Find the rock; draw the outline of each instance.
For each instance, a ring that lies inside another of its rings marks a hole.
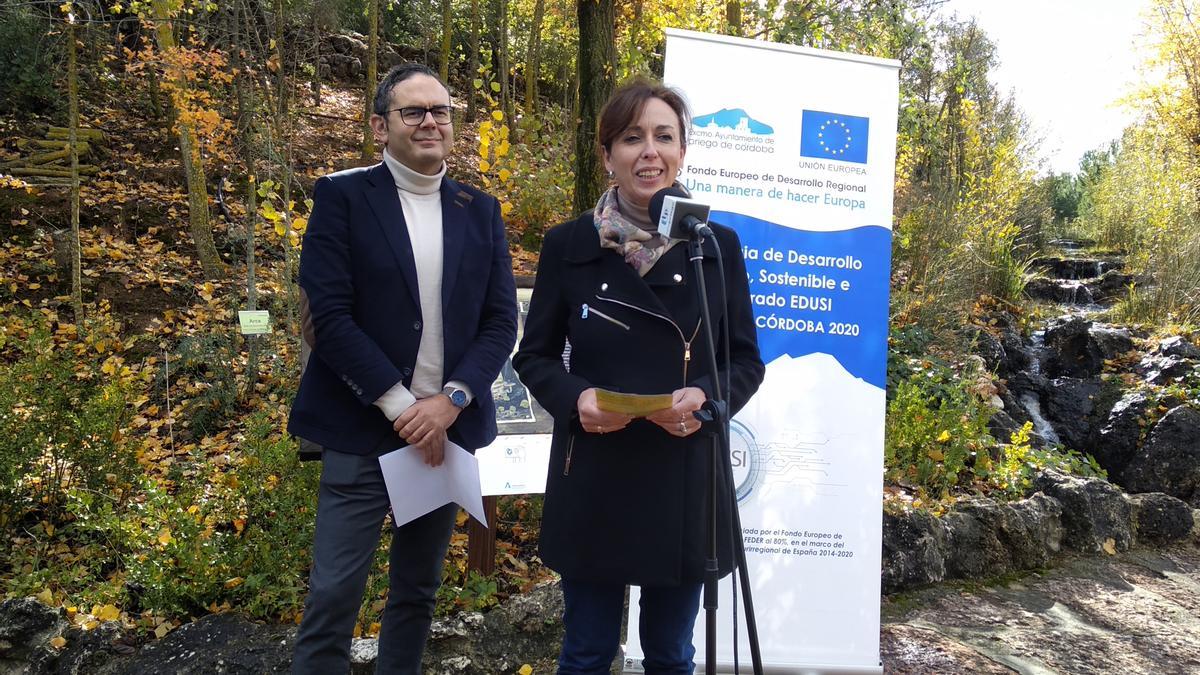
[[[505,672],[500,664],[510,664],[509,671],[520,667],[522,663],[540,660],[553,662],[559,654],[563,632],[561,619],[564,606],[560,582],[540,584],[529,593],[513,597],[502,606],[494,609],[483,617],[483,633],[489,635],[489,639],[481,643],[480,650],[495,666],[490,672]]]
[[[946,536],[942,522],[927,511],[911,510],[895,513],[885,510],[883,517],[882,542],[882,589],[886,594],[938,582],[945,578],[945,554]]]
[[[1084,282],[1075,280],[1035,278],[1027,282],[1024,289],[1025,295],[1031,299],[1048,301],[1062,304],[1079,305],[1093,304],[1094,300],[1089,286]]]
[[[1195,524],[1192,508],[1183,501],[1162,493],[1142,493],[1129,496],[1135,524],[1135,537],[1138,544],[1142,545],[1161,546],[1187,538]]]
[[[1002,530],[1003,537],[1012,552],[1013,568],[1019,570],[1046,567],[1054,556],[1060,552],[1064,533],[1062,522],[1062,506],[1060,502],[1044,494],[1037,493],[1026,499],[1007,505],[1008,516],[1005,520]]]
[[[1097,343],[1092,337],[1090,331],[1091,323],[1080,318],[1074,317],[1054,324],[1045,330],[1044,341],[1049,354],[1045,362],[1044,372],[1047,377],[1069,377],[1082,378],[1098,375],[1102,369],[1104,357]]]
[[[1200,360],[1200,348],[1183,337],[1178,335],[1162,339],[1156,347],[1156,352],[1163,355],[1172,356],[1188,359]]]
[[[355,674],[370,675],[375,672],[378,655],[378,640],[374,638],[354,638],[351,643],[350,658],[350,673]]]
[[[954,510],[942,517],[946,532],[946,575],[950,578],[975,578],[995,576],[1010,571],[1009,556],[1000,540],[998,533],[1003,516],[997,504],[988,499],[972,499],[956,504]]]
[[[1112,359],[1122,355],[1134,348],[1134,343],[1130,332],[1127,328],[1094,324],[1089,331],[1089,336],[1095,343],[1103,359]]]
[[[326,57],[331,73],[334,77],[347,78],[351,78],[359,76],[362,72],[363,68],[361,60],[353,56],[341,54],[331,54]]]
[[[1102,479],[1085,479],[1069,476],[1058,471],[1048,470],[1038,475],[1033,481],[1032,488],[1058,500],[1062,506],[1063,543],[1071,549],[1087,553],[1094,553],[1111,548],[1109,552],[1128,550],[1132,543],[1132,518],[1131,507],[1118,487]]]
[[[62,635],[67,643],[54,660],[35,665],[33,672],[54,673],[58,675],[105,675],[111,673],[125,673],[126,660],[123,655],[134,652],[132,645],[127,644],[134,639],[129,636],[119,622],[105,622],[91,630],[72,628]]]
[[[69,625],[65,619],[61,610],[49,607],[32,597],[6,600],[0,604],[0,667],[4,668],[4,672],[9,672],[6,666],[10,663],[18,664],[55,655],[47,646],[51,638],[61,634]]]
[[[1083,450],[1087,448],[1092,432],[1094,422],[1095,398],[1102,388],[1099,379],[1080,379],[1068,377],[1059,377],[1050,382],[1047,395],[1042,397],[1046,418],[1053,426],[1063,443],[1071,448]]]
[[[1121,474],[1122,484],[1132,492],[1162,492],[1186,501],[1193,506],[1200,506],[1200,412],[1189,406],[1181,405],[1170,410],[1152,429],[1146,441]]]
[[[972,351],[982,358],[987,369],[999,374],[1004,365],[1006,354],[1000,339],[988,331],[980,328],[974,328],[970,333],[972,340]]]
[[[1120,482],[1119,477],[1126,466],[1136,453],[1142,429],[1138,422],[1145,417],[1150,405],[1150,401],[1144,392],[1132,391],[1124,394],[1111,409],[1105,422],[1094,435],[1092,440],[1089,444],[1091,453],[1101,467],[1108,471],[1110,476]]]
[[[1033,259],[1032,265],[1045,270],[1048,275],[1060,279],[1088,279],[1098,277],[1106,270],[1114,268],[1118,265],[1110,261],[1094,259],[1047,257]]]
[[[1007,403],[1005,409],[995,410],[992,414],[988,421],[988,428],[993,437],[1002,441],[1006,442],[1011,438],[1012,434],[1016,432],[1023,426],[1024,422],[1019,422],[1007,413]]]
[[[290,669],[292,652],[297,628],[293,626],[259,624],[235,614],[217,614],[206,616],[176,629],[161,639],[149,643],[134,657],[128,661],[121,672],[130,675],[157,675],[161,673],[192,674],[210,673],[249,674],[286,672]]]
[[[1014,504],[1000,504],[988,499],[972,499],[961,502],[943,518],[946,530],[946,575],[950,578],[975,578],[996,576],[1014,571],[1045,566],[1060,549],[1063,533],[1061,521],[1062,507],[1057,501],[1043,494],[1037,494]]]
[[[322,52],[331,50],[340,55],[346,55],[358,57],[366,56],[367,46],[360,35],[349,33],[341,33],[339,34],[331,34],[325,37],[326,45],[322,48]]]
[[[1134,276],[1114,270],[1108,270],[1096,280],[1088,282],[1089,289],[1096,302],[1110,302],[1126,295],[1130,284],[1135,282]]]
[[[1045,374],[1049,377],[1065,376],[1083,378],[1099,375],[1106,360],[1121,355],[1134,347],[1131,335],[1127,329],[1103,325],[1096,325],[1077,316],[1054,323],[1045,330],[1044,342],[1049,353],[1045,363]]]
[[[512,597],[504,604],[491,610],[487,614],[467,613],[434,622],[426,651],[422,671],[427,675],[490,675],[494,673],[514,672],[524,663],[552,664],[559,653],[562,636],[561,618],[563,605],[560,582],[537,585],[530,593]]]
[[[1149,354],[1142,359],[1135,368],[1135,372],[1143,376],[1146,382],[1157,385],[1164,385],[1191,372],[1197,365],[1196,361],[1179,356],[1166,354]]]

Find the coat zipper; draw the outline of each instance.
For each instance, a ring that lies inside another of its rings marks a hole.
[[[575,435],[571,434],[569,437],[569,443],[564,465],[563,476],[568,476],[570,471],[575,440]]]
[[[688,368],[691,357],[691,345],[698,333],[702,319],[698,320],[696,327],[691,337],[687,339],[678,324],[669,317],[646,309],[641,307],[612,298],[601,296],[597,294],[596,299],[611,302],[642,313],[655,317],[667,322],[676,329],[684,348],[683,377],[683,385],[686,386]],[[590,307],[590,311],[602,316],[596,309]],[[587,305],[584,305],[585,312],[589,309]]]
[[[584,303],[581,308],[581,319],[586,320],[589,316],[593,314],[599,317],[607,320],[629,331],[631,326],[614,318]]]

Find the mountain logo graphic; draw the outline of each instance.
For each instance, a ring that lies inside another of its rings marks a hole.
[[[774,133],[773,127],[752,118],[744,109],[735,108],[733,109],[723,109],[717,112],[693,117],[692,124],[694,128],[719,128],[728,129],[736,132],[760,135],[769,135]]]

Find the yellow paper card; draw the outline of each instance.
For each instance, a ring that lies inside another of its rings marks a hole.
[[[602,389],[596,391],[598,408],[603,411],[631,415],[637,417],[643,417],[660,410],[672,407],[672,394],[646,395],[620,393]]]

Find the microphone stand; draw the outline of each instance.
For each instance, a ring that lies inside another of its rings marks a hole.
[[[693,229],[689,234],[689,258],[693,266],[697,296],[703,321],[708,328],[704,331],[708,352],[708,365],[712,378],[714,396],[695,415],[700,421],[717,425],[718,433],[713,435],[709,450],[708,495],[706,514],[708,525],[706,536],[706,558],[703,601],[706,619],[706,642],[705,669],[706,675],[716,675],[716,634],[719,573],[717,539],[718,534],[717,501],[719,497],[718,471],[724,475],[726,485],[730,488],[728,496],[731,521],[730,527],[738,579],[733,583],[740,583],[754,675],[763,675],[763,669],[739,512],[734,495],[729,435],[730,414],[716,361],[716,341],[707,299],[707,290],[702,266],[703,258],[702,244],[704,237]]]

